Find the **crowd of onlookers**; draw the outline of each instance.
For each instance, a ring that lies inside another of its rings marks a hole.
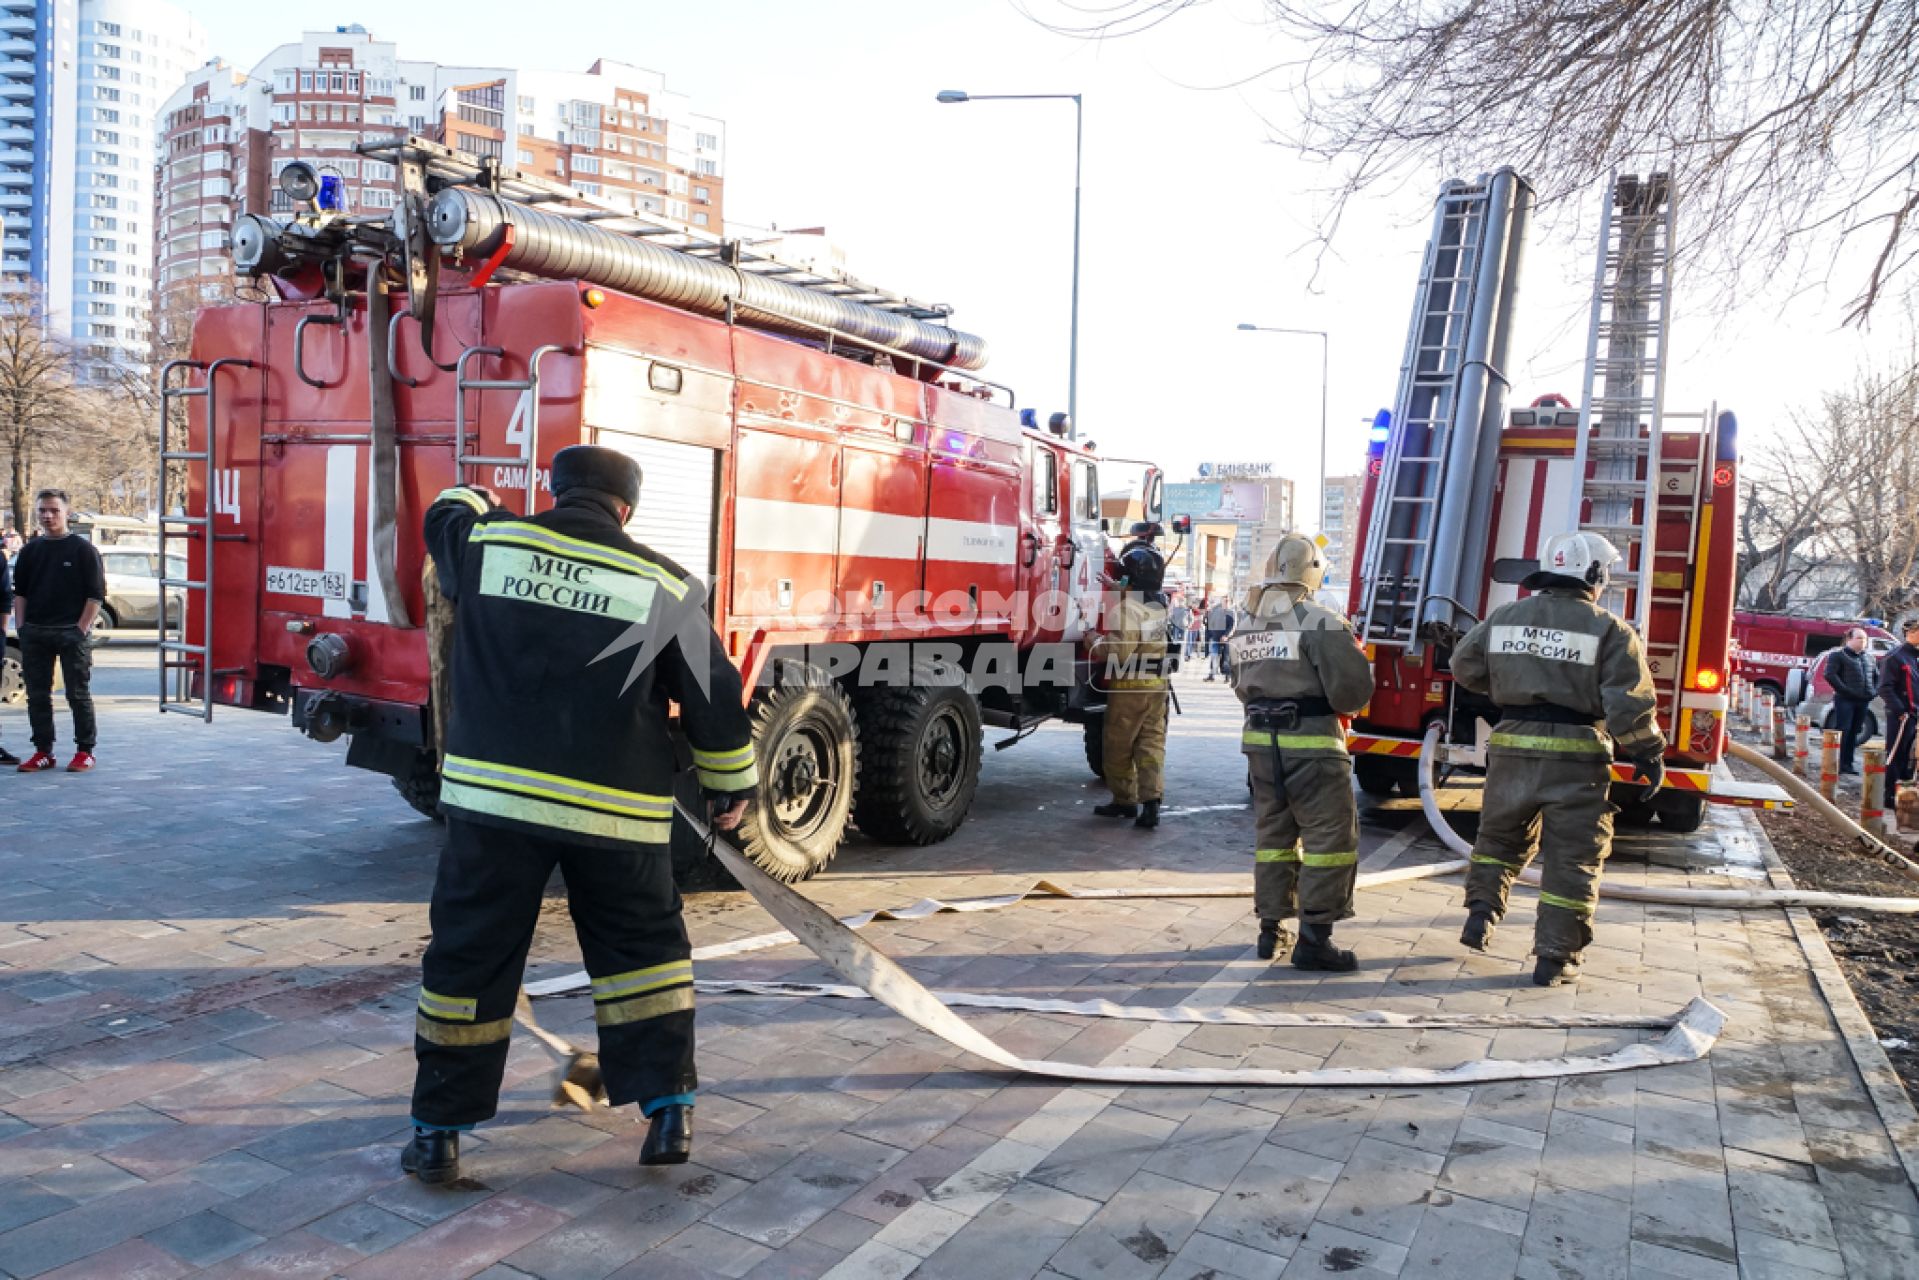
[[[1207,659],[1207,682],[1229,676],[1224,644],[1236,624],[1236,616],[1225,598],[1202,597],[1197,606],[1189,605],[1183,596],[1175,600],[1168,613],[1172,633],[1179,641],[1182,662],[1190,660],[1197,651]]]

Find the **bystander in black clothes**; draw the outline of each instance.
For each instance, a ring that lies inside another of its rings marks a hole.
[[[6,629],[13,612],[14,592],[10,565],[5,555],[0,553],[0,646],[4,646]],[[0,766],[17,766],[20,760],[0,744]]]
[[[52,685],[55,662],[60,666],[73,725],[76,752],[67,769],[77,772],[91,769],[98,736],[90,689],[90,656],[87,634],[105,597],[104,563],[91,542],[69,531],[67,495],[56,489],[38,494],[36,510],[44,533],[22,548],[14,572],[14,616],[19,629],[34,755],[18,767],[25,773],[55,768]]]
[[[1862,627],[1849,628],[1845,643],[1826,660],[1826,676],[1834,691],[1832,727],[1842,731],[1839,765],[1841,774],[1856,774],[1855,755],[1863,727],[1867,722],[1869,706],[1877,691],[1878,673],[1872,660],[1866,652],[1867,634]]]
[[[1903,641],[1880,659],[1878,692],[1887,713],[1886,742],[1886,798],[1889,809],[1896,798],[1897,784],[1912,780],[1914,773],[1914,742],[1919,733],[1919,616],[1906,618],[1902,624]]]

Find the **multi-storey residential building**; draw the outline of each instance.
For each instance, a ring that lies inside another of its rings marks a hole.
[[[181,342],[194,306],[229,296],[233,285],[229,240],[236,209],[266,207],[269,198],[271,87],[217,59],[200,69],[163,105],[161,154],[155,184],[157,238],[155,280],[161,304],[155,316],[155,333],[165,346]]]
[[[96,359],[144,359],[148,346],[154,253],[153,189],[156,128],[162,100],[204,56],[204,35],[184,11],[166,0],[0,0],[0,206],[6,271],[40,288],[51,324]]]
[[[445,66],[400,58],[395,43],[377,40],[361,26],[350,26],[308,34],[269,53],[248,77],[205,67],[167,102],[163,154],[204,175],[220,167],[234,175],[228,198],[181,179],[161,184],[159,215],[168,230],[158,263],[165,311],[176,312],[222,287],[231,276],[224,236],[233,210],[291,211],[275,180],[281,167],[298,158],[339,179],[346,209],[357,214],[392,209],[399,191],[393,166],[361,156],[353,149],[364,141],[414,133],[569,185],[637,211],[718,233],[722,227],[724,125],[694,112],[684,97],[668,91],[660,73],[602,60],[583,73]],[[223,102],[230,110],[217,132],[206,129],[207,112]]]
[[[1325,599],[1335,598],[1340,602],[1336,607],[1343,609],[1349,593],[1353,570],[1350,550],[1357,545],[1357,528],[1365,478],[1358,475],[1326,477],[1322,496],[1321,532],[1327,540],[1326,551],[1328,570],[1322,594]]]
[[[693,111],[685,96],[669,91],[661,73],[600,59],[585,73],[446,69],[438,132],[441,140],[459,150],[500,157],[509,165],[569,184],[586,193],[644,213],[719,233],[722,227],[724,123]]]

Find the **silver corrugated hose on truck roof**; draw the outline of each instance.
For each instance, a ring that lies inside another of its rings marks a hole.
[[[427,216],[429,235],[441,247],[486,257],[497,250],[510,224],[514,240],[502,263],[505,268],[556,278],[574,278],[710,316],[724,316],[730,299],[737,319],[749,326],[816,340],[828,330],[964,370],[979,370],[986,364],[986,343],[979,337],[847,299],[800,287],[576,220],[504,200],[488,192],[450,187],[433,198]]]

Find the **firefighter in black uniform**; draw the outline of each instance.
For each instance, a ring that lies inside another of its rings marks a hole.
[[[427,1183],[458,1178],[458,1134],[495,1115],[523,968],[550,873],[560,867],[592,990],[605,1086],[612,1104],[636,1103],[651,1122],[641,1162],[678,1163],[688,1158],[695,1084],[693,970],[669,853],[675,759],[666,706],[676,702],[700,781],[723,829],[737,826],[757,775],[740,680],[711,629],[699,581],[622,532],[640,493],[641,469],[622,453],[596,446],[573,446],[556,453],[550,474],[555,507],[526,519],[500,508],[485,490],[460,486],[441,493],[425,516],[425,540],[444,592],[456,605],[451,707],[440,796],[449,827],[434,889],[416,1025],[415,1134],[401,1165]]]

